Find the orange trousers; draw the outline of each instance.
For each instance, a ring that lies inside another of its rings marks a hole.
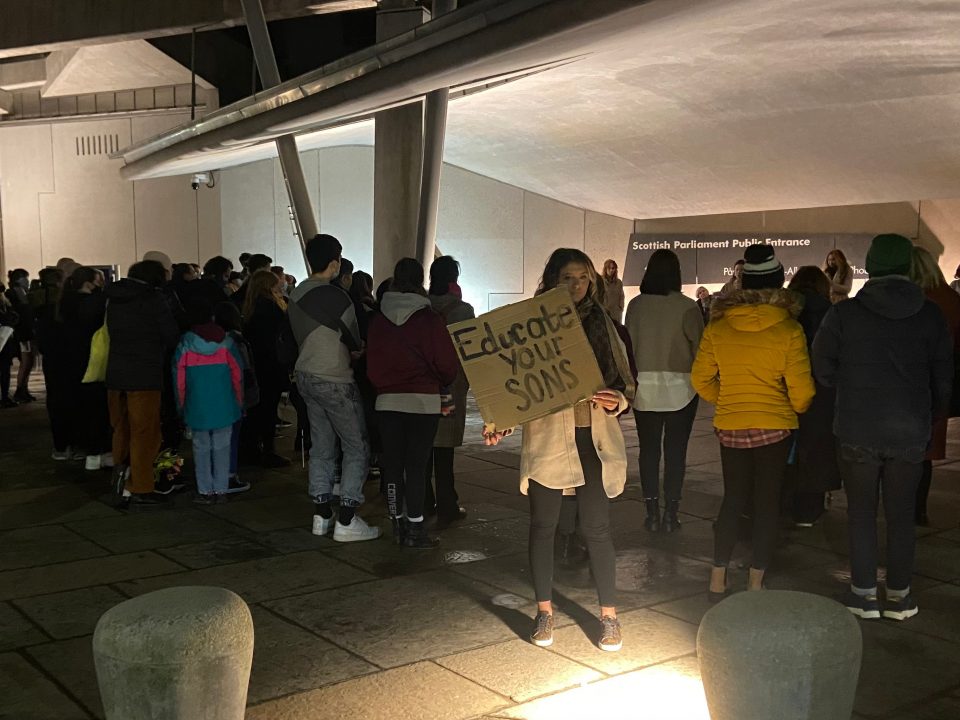
[[[148,493],[154,491],[154,463],[161,449],[162,442],[160,409],[161,405],[161,391],[124,391],[108,390],[108,399],[110,419],[113,430],[112,448],[113,458],[116,465],[126,464],[130,465],[130,476],[125,489],[133,493]]]

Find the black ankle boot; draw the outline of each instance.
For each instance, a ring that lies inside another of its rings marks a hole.
[[[679,501],[668,501],[666,509],[663,516],[662,525],[662,530],[668,534],[680,529],[681,525],[678,518]]]
[[[406,521],[406,531],[404,535],[402,544],[406,547],[417,549],[433,549],[439,545],[439,540],[428,535],[424,521],[416,522]]]
[[[657,498],[649,498],[645,500],[647,512],[647,517],[644,524],[647,530],[653,532],[659,531],[661,525],[659,499]]]
[[[393,542],[398,545],[403,545],[407,534],[407,521],[405,517],[394,517],[390,519],[393,531]]]

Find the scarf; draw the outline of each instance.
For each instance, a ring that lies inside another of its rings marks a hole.
[[[636,385],[631,372],[628,359],[625,355],[615,326],[605,310],[597,304],[591,296],[588,295],[576,305],[580,320],[597,362],[603,379],[604,387],[620,391],[632,402]],[[581,427],[590,425],[589,405],[585,401],[575,407],[576,426]]]

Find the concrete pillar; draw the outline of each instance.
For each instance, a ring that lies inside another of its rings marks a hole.
[[[853,707],[862,654],[862,636],[856,619],[837,602],[812,594],[788,591],[738,592],[704,614],[698,633],[697,650],[711,720],[849,720]]]
[[[423,104],[419,102],[376,113],[375,120],[374,215],[373,273],[376,284],[392,276],[395,263],[402,257],[417,257],[417,228],[420,194],[421,167],[423,148]],[[412,0],[395,0],[382,3],[377,18],[377,41],[382,41],[406,32],[420,25],[429,18],[425,10],[416,6]]]
[[[248,607],[239,596],[224,588],[187,586],[171,588],[146,594],[124,602],[108,610],[98,621],[93,638],[94,661],[106,720],[240,720],[244,717],[254,640],[252,619]]]

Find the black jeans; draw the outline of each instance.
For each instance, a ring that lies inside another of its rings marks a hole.
[[[634,411],[639,441],[639,468],[644,497],[648,499],[660,498],[660,464],[662,447],[664,459],[664,473],[663,484],[666,501],[680,502],[686,463],[686,457],[688,442],[698,407],[698,399],[696,395],[683,409],[668,412]]]
[[[399,517],[405,511],[407,518],[423,518],[424,508],[426,470],[432,451],[440,416],[389,411],[379,411],[378,417],[382,440],[381,469],[387,492],[388,511],[391,517]]]
[[[81,383],[78,394],[80,413],[78,418],[77,437],[87,455],[99,455],[110,452],[112,448],[112,430],[110,424],[109,411],[106,388],[104,383]]]
[[[59,452],[63,452],[77,441],[76,430],[78,425],[76,392],[78,383],[74,381],[72,370],[67,363],[52,361],[49,356],[44,359],[43,368],[46,393],[46,407],[50,423],[54,449]]]
[[[913,452],[888,452],[845,445],[840,446],[840,465],[848,502],[851,584],[860,589],[876,588],[878,559],[877,516],[879,498],[882,493],[887,529],[887,588],[895,590],[908,589],[911,580],[916,542],[914,523],[915,498],[923,467],[924,449],[918,448]]]
[[[455,488],[454,463],[454,448],[440,447],[434,447],[426,468],[425,504],[429,509],[435,505],[437,516],[442,519],[452,519],[459,513],[459,498]],[[437,487],[434,493],[434,481]]]
[[[610,532],[609,517],[609,502],[602,480],[602,465],[594,447],[590,428],[576,428],[576,443],[586,483],[576,489],[581,534],[588,548],[591,569],[596,580],[600,605],[604,607],[613,607],[616,603],[616,556]],[[554,558],[554,540],[563,501],[563,491],[547,488],[531,479],[528,489],[531,513],[529,552],[536,597],[538,602],[550,601],[552,597]]]
[[[258,383],[260,387],[260,398],[259,403],[248,411],[248,415],[241,429],[242,434],[247,429],[246,437],[265,454],[274,452],[275,442],[277,413],[283,389],[279,383],[270,378],[258,378]]]
[[[763,571],[769,566],[775,546],[779,513],[781,489],[792,442],[791,437],[782,441],[761,447],[745,449],[729,448],[721,445],[721,457],[724,487],[724,497],[715,528],[714,566],[726,567],[731,558],[737,541],[739,520],[752,499],[752,567]]]

